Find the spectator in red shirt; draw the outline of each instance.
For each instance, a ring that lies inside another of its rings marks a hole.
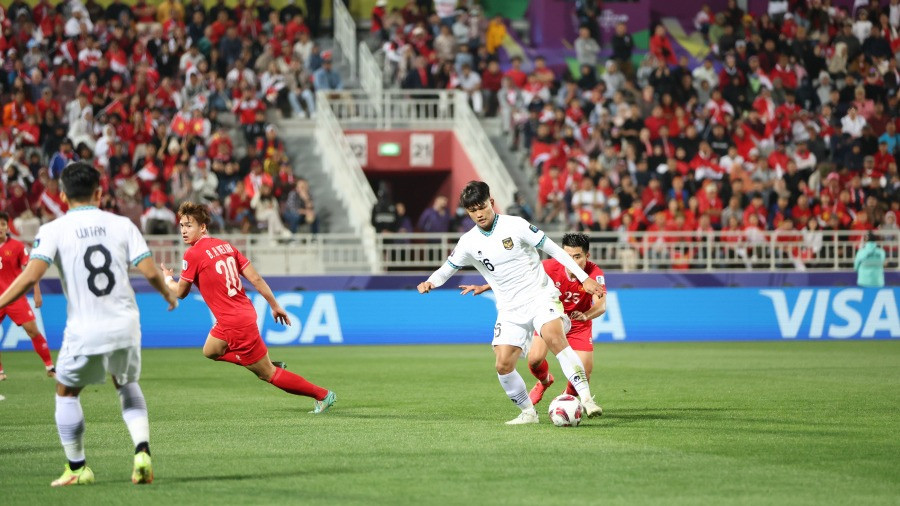
[[[522,61],[520,56],[515,56],[511,58],[511,68],[505,72],[504,76],[509,78],[515,87],[519,89],[523,88],[527,82],[528,78],[527,74],[521,70],[521,65]]]
[[[562,172],[559,167],[551,164],[538,180],[538,203],[536,211],[538,221],[546,223],[565,216],[565,194],[567,190],[567,175]]]
[[[660,23],[655,27],[654,34],[650,39],[649,44],[649,51],[660,61],[664,62],[669,65],[675,65],[677,61],[674,51],[668,37],[667,31],[664,25]]]

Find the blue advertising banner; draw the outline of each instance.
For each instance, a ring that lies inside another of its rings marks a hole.
[[[802,339],[881,339],[900,338],[900,320],[897,303],[899,289],[823,288],[760,288],[697,288],[689,289],[638,289],[609,291],[606,314],[593,322],[596,341],[658,342],[663,341],[736,341]],[[264,299],[257,293],[250,294],[257,311],[262,336],[269,345],[340,345],[462,343],[490,343],[496,312],[490,293],[476,297],[460,295],[448,287],[423,296],[411,291],[275,292],[280,304],[287,310],[294,325],[286,327],[274,323]],[[143,347],[201,347],[214,320],[199,294],[193,293],[171,314],[158,294],[137,294],[141,314]],[[42,308],[36,311],[38,324],[53,349],[59,348],[65,323],[66,302],[63,296],[47,294]],[[0,350],[28,350],[32,346],[24,331],[6,318],[0,326]]]

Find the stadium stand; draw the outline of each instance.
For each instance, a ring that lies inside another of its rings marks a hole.
[[[802,1],[789,13],[699,12],[693,34],[669,18],[654,27],[644,56],[621,28],[609,44],[594,40],[597,30],[590,24],[569,42],[572,65],[559,65],[540,47],[523,51],[522,33],[506,19],[484,16],[478,8],[447,10],[447,2],[374,2],[368,38],[357,47],[358,29],[346,10],[335,6],[335,40],[314,38],[321,26],[306,26],[303,11],[291,3],[276,11],[267,1],[253,8],[243,1],[233,10],[220,1],[208,9],[203,1],[97,5],[73,0],[56,5],[43,0],[32,6],[18,0],[2,10],[0,163],[3,167],[3,207],[11,212],[14,231],[24,237],[65,211],[55,179],[68,159],[90,160],[104,175],[104,207],[130,217],[148,234],[172,234],[175,229],[174,207],[187,198],[209,203],[217,230],[313,244],[295,233],[332,232],[319,205],[325,200],[359,215],[347,198],[370,211],[376,197],[352,165],[334,161],[351,155],[347,149],[321,151],[321,145],[339,145],[347,110],[365,102],[388,125],[398,109],[384,107],[384,97],[434,99],[419,90],[460,90],[442,97],[454,104],[453,126],[482,117],[508,127],[507,147],[473,135],[495,180],[515,181],[519,194],[502,199],[505,206],[555,232],[590,229],[599,255],[616,268],[845,268],[859,240],[870,229],[879,232],[889,245],[889,260],[896,265],[900,182],[896,167],[900,10],[873,3],[854,12]],[[370,270],[409,266],[423,254],[404,250],[396,263],[381,239],[347,247],[384,251],[347,254]],[[316,139],[293,143],[297,128],[289,118],[317,119]],[[308,145],[329,170],[305,173]],[[414,237],[391,243],[390,250],[419,247]],[[352,215],[345,230],[361,231],[367,220]],[[327,96],[322,93],[359,85],[366,91]],[[313,183],[305,197],[296,196],[301,176]]]

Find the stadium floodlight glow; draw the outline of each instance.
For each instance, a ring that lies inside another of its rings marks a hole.
[[[378,144],[378,156],[386,156],[395,157],[401,155],[401,147],[399,143],[391,142],[386,142]]]

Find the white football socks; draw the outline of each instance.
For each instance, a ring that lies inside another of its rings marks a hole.
[[[580,358],[570,346],[568,346],[556,355],[562,370],[567,379],[574,387],[582,400],[591,399],[591,395],[590,388],[585,371],[584,366]]]
[[[83,412],[79,397],[64,397],[57,395],[55,417],[61,443],[64,449],[67,459],[72,462],[84,461],[85,457],[83,441],[83,436],[85,428]]]
[[[501,385],[511,400],[523,411],[533,410],[534,408],[528,394],[527,387],[524,380],[516,369],[510,373],[503,375],[498,373],[498,377]]]
[[[118,390],[121,402],[122,412],[122,417],[126,424],[134,444],[136,446],[141,443],[149,443],[149,423],[147,406],[141,388],[137,382],[122,384]]]

